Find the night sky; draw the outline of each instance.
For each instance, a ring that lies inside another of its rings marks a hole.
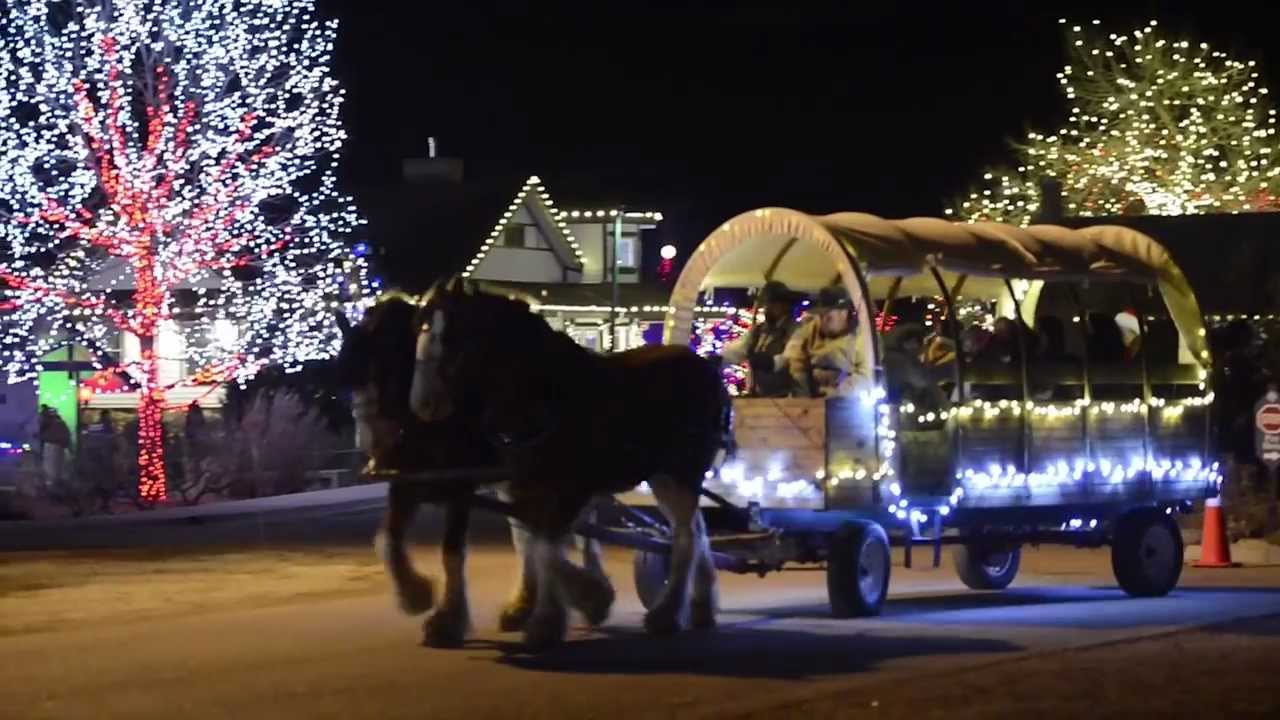
[[[427,136],[436,136],[440,154],[464,158],[468,185],[500,189],[507,198],[531,172],[541,175],[561,204],[622,202],[667,213],[663,237],[690,249],[723,218],[761,205],[781,205],[818,213],[858,209],[891,217],[940,214],[945,199],[959,195],[983,165],[1007,157],[1007,142],[1031,129],[1055,130],[1067,111],[1054,79],[1065,59],[1058,16],[1083,24],[1098,17],[1107,31],[1128,32],[1151,18],[1251,60],[1280,62],[1263,4],[1138,2],[1119,10],[1105,3],[960,2],[786,3],[687,7],[677,3],[406,3],[322,0],[322,13],[341,18],[337,64],[350,98],[344,114],[351,136],[343,179],[379,229],[390,226],[382,200],[399,181],[401,158],[426,155]],[[397,254],[448,272],[473,252],[477,239],[444,224],[414,230],[425,236]]]

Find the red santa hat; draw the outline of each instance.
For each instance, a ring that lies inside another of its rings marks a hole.
[[[1122,332],[1136,336],[1141,334],[1140,329],[1140,325],[1136,310],[1131,308],[1127,308],[1115,316],[1114,320]]]

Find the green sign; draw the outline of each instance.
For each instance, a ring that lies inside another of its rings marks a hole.
[[[90,373],[76,370],[44,370],[38,374],[37,385],[38,405],[47,405],[55,409],[67,425],[71,433],[73,446],[77,436],[79,416],[78,384],[80,379],[87,378]],[[58,363],[87,362],[92,358],[85,348],[74,346],[67,346],[53,351],[41,358],[42,362]]]

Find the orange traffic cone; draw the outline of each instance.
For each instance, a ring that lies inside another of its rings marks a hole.
[[[1229,540],[1227,536],[1225,520],[1220,498],[1206,498],[1201,545],[1202,550],[1200,560],[1193,565],[1198,568],[1222,568],[1239,566],[1231,561]]]

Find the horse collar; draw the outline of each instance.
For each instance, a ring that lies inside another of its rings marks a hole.
[[[485,434],[489,436],[492,444],[504,450],[531,450],[541,445],[560,428],[560,413],[557,408],[552,411],[544,427],[523,436],[499,430],[488,430]],[[492,415],[486,413],[487,416],[483,424],[488,425]]]

